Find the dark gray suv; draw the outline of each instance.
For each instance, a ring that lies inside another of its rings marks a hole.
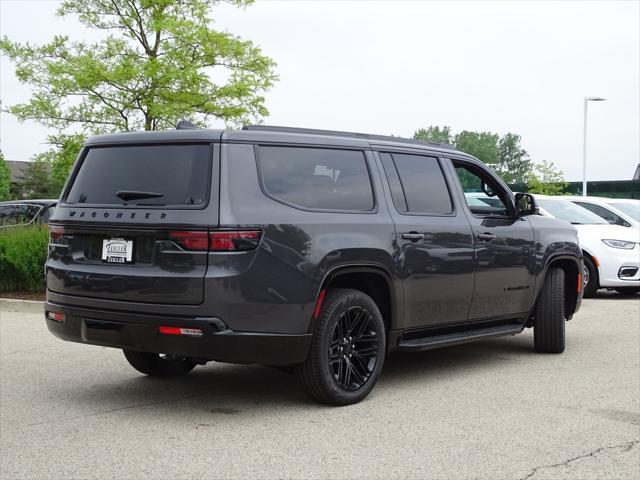
[[[121,348],[131,365],[144,374],[163,377],[185,374],[199,364],[215,361],[292,367],[306,392],[319,401],[339,405],[355,403],[368,395],[379,377],[386,354],[394,350],[417,351],[520,332],[534,326],[535,351],[561,353],[565,346],[565,322],[578,310],[582,295],[582,258],[575,229],[566,222],[536,215],[535,201],[526,194],[513,195],[503,182],[481,162],[450,147],[391,137],[279,127],[249,126],[240,131],[194,129],[102,135],[87,140],[51,220],[45,313],[48,327],[58,337],[70,341]]]

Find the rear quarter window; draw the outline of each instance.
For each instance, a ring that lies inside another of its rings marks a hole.
[[[66,197],[66,203],[73,204],[134,206],[164,206],[192,208],[204,208],[208,202],[210,186],[212,155],[211,147],[207,144],[195,145],[150,145],[95,147],[88,149]],[[122,192],[137,192],[153,194],[145,198],[123,198]]]
[[[371,211],[374,207],[374,198],[364,153],[360,151],[318,148],[259,146],[257,156],[263,190],[268,196],[290,205],[309,209],[351,211]]]

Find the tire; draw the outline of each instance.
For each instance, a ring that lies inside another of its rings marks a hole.
[[[190,372],[197,364],[188,358],[178,357],[161,356],[161,354],[141,352],[129,350],[123,350],[124,355],[127,360],[135,369],[144,374],[155,377],[172,377],[184,375]]]
[[[563,270],[559,268],[551,268],[546,275],[543,287],[535,306],[534,341],[535,351],[541,353],[562,353],[565,349],[565,282],[565,275]]]
[[[383,366],[386,349],[386,338],[383,318],[375,302],[361,291],[348,289],[335,289],[327,293],[319,318],[315,322],[311,347],[307,360],[296,368],[296,374],[305,393],[318,402],[340,406],[354,404],[365,398],[375,386]]]
[[[599,279],[598,270],[595,264],[590,258],[585,256],[583,259],[584,263],[583,278],[587,277],[587,282],[584,286],[584,297],[593,297],[599,288]]]
[[[624,295],[635,295],[639,293],[640,293],[640,288],[636,287],[620,287],[615,289],[619,294]]]

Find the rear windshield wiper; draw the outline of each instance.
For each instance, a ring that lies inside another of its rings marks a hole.
[[[116,196],[121,199],[125,201],[130,200],[134,200],[163,197],[165,195],[160,193],[140,191],[126,190],[116,191]]]

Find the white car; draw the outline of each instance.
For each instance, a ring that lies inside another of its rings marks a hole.
[[[584,291],[585,296],[593,295],[598,288],[614,289],[622,294],[629,295],[640,293],[640,229],[608,224],[606,220],[586,209],[571,202],[565,197],[554,197],[539,195],[534,195],[541,215],[551,216],[572,223],[578,232],[579,241],[584,255],[584,264],[583,279],[585,284]]]
[[[603,218],[611,224],[620,225],[636,229],[640,228],[640,200],[593,197],[592,196],[582,197],[577,196],[575,197],[567,197],[567,199],[580,206],[589,210]]]

